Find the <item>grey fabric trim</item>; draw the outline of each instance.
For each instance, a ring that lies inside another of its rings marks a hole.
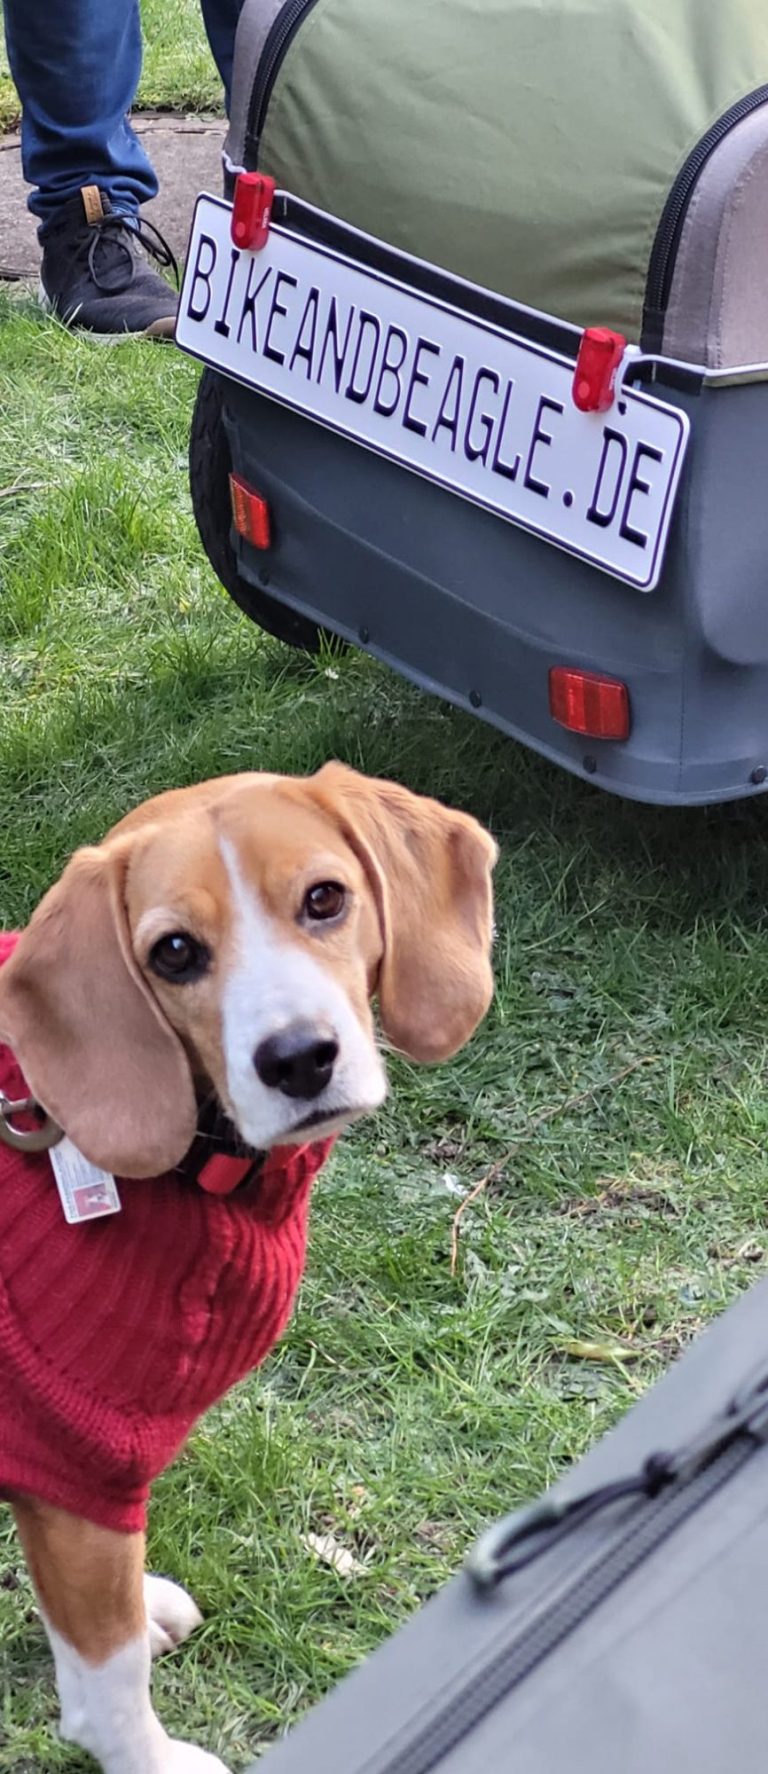
[[[225,144],[225,152],[231,162],[242,167],[244,154],[248,114],[253,83],[268,34],[283,4],[283,0],[245,0],[240,15],[235,41],[234,64],[229,129]]]
[[[768,105],[763,105],[732,130],[706,164],[698,180],[683,227],[664,332],[663,354],[718,370],[763,361],[768,357]]]
[[[726,367],[765,357],[768,350],[768,135],[745,169],[735,191],[730,213],[730,228],[724,235],[718,257],[721,295],[720,335],[720,365]]]

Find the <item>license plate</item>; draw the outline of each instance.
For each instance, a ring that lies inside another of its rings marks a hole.
[[[644,591],[658,583],[688,436],[688,417],[678,408],[625,385],[607,413],[582,413],[572,400],[573,361],[408,286],[406,260],[402,282],[273,221],[264,247],[256,253],[234,247],[230,233],[231,207],[220,200],[202,195],[196,206],[175,333],[179,347],[226,374]]]

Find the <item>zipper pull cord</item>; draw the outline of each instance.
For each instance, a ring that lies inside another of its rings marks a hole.
[[[651,1453],[638,1472],[575,1497],[548,1497],[507,1515],[481,1535],[469,1553],[465,1568],[474,1585],[489,1592],[507,1577],[523,1569],[588,1520],[611,1505],[636,1496],[650,1502],[671,1487],[687,1484],[741,1436],[760,1444],[768,1442],[768,1376],[763,1369],[756,1379],[747,1381],[708,1426],[677,1451]]]

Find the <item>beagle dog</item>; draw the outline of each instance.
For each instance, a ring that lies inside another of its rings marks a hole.
[[[151,1705],[150,1657],[184,1639],[201,1619],[193,1600],[176,1584],[144,1574],[144,1521],[149,1484],[175,1453],[199,1413],[263,1358],[286,1324],[302,1272],[310,1184],[339,1131],[383,1102],[387,1083],[370,1007],[374,995],[388,1043],[418,1062],[445,1061],[469,1039],[490,1003],[494,842],[473,818],[335,763],[306,779],[246,773],[159,795],[127,815],[98,847],[78,850],[23,932],[0,940],[0,1492],[13,1508],[55,1660],[63,1736],[91,1752],[106,1774],[227,1774],[217,1757],[165,1733]]]

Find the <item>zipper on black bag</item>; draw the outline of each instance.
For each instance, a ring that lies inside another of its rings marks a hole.
[[[249,170],[256,170],[261,136],[272,91],[286,53],[295,34],[307,14],[316,5],[316,0],[285,0],[268,32],[259,61],[251,94],[246,128],[245,161]]]
[[[547,1498],[496,1525],[479,1541],[468,1559],[467,1576],[482,1594],[493,1593],[514,1574],[540,1558],[586,1520],[618,1502],[636,1500],[629,1517],[616,1524],[605,1548],[571,1569],[552,1605],[534,1608],[513,1640],[500,1636],[495,1650],[479,1670],[476,1663],[464,1685],[457,1683],[443,1708],[368,1760],[360,1774],[430,1774],[459,1743],[634,1572],[636,1568],[749,1461],[756,1449],[768,1443],[768,1377],[762,1373],[755,1383],[747,1383],[699,1436],[677,1452],[653,1454],[636,1473],[575,1497]]]
[[[645,351],[658,352],[662,347],[665,317],[670,295],[677,253],[688,208],[698,179],[711,155],[731,130],[762,105],[768,102],[768,84],[764,84],[732,105],[711,127],[699,141],[682,168],[669,192],[657,230],[650,258],[644,300],[642,335],[642,346]]]

